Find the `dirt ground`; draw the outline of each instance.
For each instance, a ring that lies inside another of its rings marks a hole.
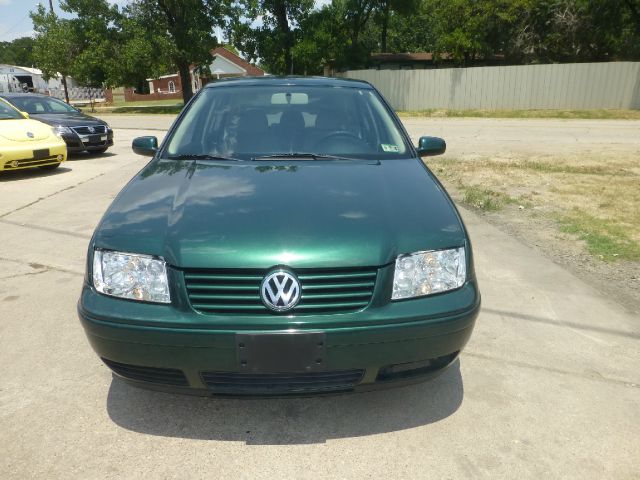
[[[608,120],[422,118],[402,117],[403,122],[415,143],[421,135],[440,136],[447,141],[447,154],[425,159],[426,163],[440,179],[458,203],[471,207],[482,215],[484,219],[540,251],[622,305],[633,314],[640,314],[640,121]]]
[[[597,289],[605,293],[631,313],[640,314],[640,262],[627,260],[605,261],[599,257],[590,253],[586,241],[577,238],[574,234],[562,232],[553,215],[542,214],[526,209],[520,209],[518,205],[510,204],[497,211],[475,211],[481,214],[483,219],[512,235],[525,244],[541,251],[544,255],[573,273]],[[440,177],[456,202],[466,205],[463,192],[454,183]]]

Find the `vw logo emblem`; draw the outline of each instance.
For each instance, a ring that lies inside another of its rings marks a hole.
[[[30,138],[34,138],[34,134],[31,132],[26,132],[27,137]]]
[[[88,127],[89,132],[91,133],[95,133],[96,129],[95,131],[95,128],[90,126],[91,127]]]
[[[298,280],[293,273],[283,270],[277,270],[267,275],[263,280],[261,286],[261,297],[264,304],[273,311],[280,312],[288,311],[296,306],[300,299],[301,288]]]

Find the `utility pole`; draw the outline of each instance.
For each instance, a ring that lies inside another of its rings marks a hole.
[[[69,98],[67,85],[66,78],[64,74],[61,74],[61,82],[63,86],[64,90],[65,98],[66,103],[69,104]],[[53,15],[54,12],[53,5],[53,0],[49,0],[49,3],[50,11]]]

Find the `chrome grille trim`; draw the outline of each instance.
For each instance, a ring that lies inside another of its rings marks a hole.
[[[103,134],[107,133],[107,127],[103,125],[92,125],[90,126],[80,126],[70,127],[76,134],[85,136],[88,135],[94,135]],[[95,129],[95,131],[90,133],[89,129],[90,127]]]
[[[210,314],[221,314],[278,315],[263,304],[260,295],[260,286],[264,276],[271,270],[236,270],[232,269],[218,270],[190,269],[183,272],[188,298],[193,309],[201,313]],[[309,269],[291,270],[296,274],[301,285],[301,298],[298,304],[285,314],[322,314],[351,312],[361,310],[368,306],[372,298],[377,276],[377,268],[348,268],[346,269]]]

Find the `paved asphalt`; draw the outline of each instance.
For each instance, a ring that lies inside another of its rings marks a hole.
[[[90,349],[74,311],[83,277],[85,250],[94,226],[117,192],[146,161],[129,151],[133,136],[163,133],[126,128],[165,128],[170,119],[139,117],[111,118],[118,143],[106,156],[78,156],[56,171],[0,174],[0,443],[0,478],[271,478],[519,478],[640,479],[640,321],[563,269],[471,213],[462,211],[475,245],[476,265],[483,297],[483,309],[470,342],[457,363],[433,382],[388,391],[321,398],[236,400],[186,397],[135,389],[112,377]],[[495,139],[511,137],[491,127],[495,122],[451,123],[449,144],[471,149],[464,132],[481,130]],[[440,122],[408,120],[411,133],[447,127]],[[541,134],[561,143],[554,121]],[[603,139],[617,130],[604,122],[599,134]]]

